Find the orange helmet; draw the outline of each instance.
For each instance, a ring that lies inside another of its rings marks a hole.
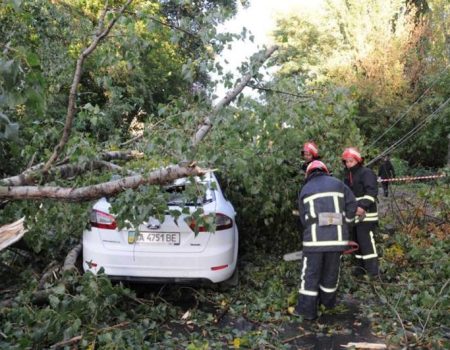
[[[319,169],[324,172],[328,174],[329,174],[329,172],[325,164],[322,162],[318,160],[313,160],[308,166],[306,170],[306,173],[307,177],[313,170]]]
[[[353,159],[360,163],[364,160],[363,159],[359,151],[356,147],[348,147],[347,149],[346,147],[342,155],[342,160],[351,159]]]
[[[306,142],[303,146],[303,152],[307,152],[311,153],[313,157],[317,158],[319,155],[318,147],[317,146],[314,142],[310,141],[311,142]]]

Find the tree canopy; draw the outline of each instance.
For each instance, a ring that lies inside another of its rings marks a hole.
[[[448,25],[442,14],[449,12],[448,4],[441,1],[429,1],[425,9],[399,0],[381,1],[366,2],[352,1],[330,1],[325,12],[312,16],[297,14],[281,19],[274,35],[284,49],[283,65],[279,72],[280,78],[285,79],[300,75],[307,75],[311,84],[325,83],[348,90],[351,100],[356,104],[357,114],[355,121],[363,136],[367,151],[374,155],[396,142],[406,132],[422,121],[448,99],[448,92],[441,88],[446,86],[449,78],[448,62]],[[417,135],[415,143],[410,142],[407,148],[398,149],[399,155],[414,165],[441,166],[445,164],[445,138],[448,133],[448,109],[433,119],[430,127]],[[380,139],[385,130],[398,122],[402,122]]]

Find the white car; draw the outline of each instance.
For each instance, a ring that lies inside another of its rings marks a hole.
[[[197,227],[197,235],[195,231],[195,224],[190,215],[182,215],[177,218],[167,214],[162,222],[153,217],[140,225],[139,230],[129,229],[119,229],[114,216],[110,214],[111,205],[104,197],[96,202],[92,209],[89,228],[83,232],[83,270],[96,273],[102,268],[111,279],[151,282],[187,282],[195,280],[204,280],[216,283],[230,279],[236,268],[238,252],[238,230],[235,220],[235,211],[232,205],[224,196],[215,175],[211,172],[200,178],[189,179],[185,178],[175,181],[173,185],[167,187],[169,194],[169,210],[181,210],[182,202],[186,203],[186,198],[183,194],[186,187],[201,184],[205,186],[204,196],[195,203],[187,203],[190,212],[192,213],[200,206],[208,217],[215,219],[215,232],[207,232],[204,226]]]

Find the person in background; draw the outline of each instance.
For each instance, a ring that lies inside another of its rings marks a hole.
[[[357,206],[356,200],[351,190],[341,181],[329,175],[329,171],[323,162],[315,160],[310,162],[306,170],[306,180],[299,194],[298,201],[299,213],[303,231],[302,241],[303,245],[303,251],[301,271],[301,280],[298,300],[295,310],[295,315],[301,315],[304,319],[311,320],[317,318],[317,305],[322,305],[327,308],[335,307],[340,267],[341,253],[346,250],[349,245],[349,225],[354,219]]]
[[[309,164],[314,160],[318,160],[320,159],[319,155],[319,151],[317,146],[313,141],[309,141],[309,142],[304,143],[303,148],[301,152],[304,162],[302,165],[301,169],[305,172]]]
[[[389,155],[385,155],[381,164],[379,168],[378,175],[382,180],[385,179],[390,179],[395,177],[395,171],[390,159]],[[389,190],[388,192],[389,182],[387,181],[383,181],[381,182],[385,198],[386,197],[388,197]]]
[[[345,166],[345,177],[344,182],[353,192],[357,201],[357,208],[355,222],[353,229],[353,238],[359,245],[359,251],[356,251],[355,255],[357,266],[352,273],[357,276],[367,273],[371,276],[377,276],[379,271],[378,258],[374,237],[374,233],[378,223],[377,200],[378,188],[377,177],[371,169],[363,166],[363,159],[358,149],[354,147],[350,147],[345,149],[342,155],[342,160]]]

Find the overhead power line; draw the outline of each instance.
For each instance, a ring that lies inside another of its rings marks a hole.
[[[439,72],[438,76],[432,83],[413,104],[412,103],[406,111],[406,112],[401,115],[393,124],[380,135],[377,139],[373,141],[369,147],[370,148],[374,146],[377,142],[402,120],[412,109],[431,89],[440,79],[443,72],[444,74],[445,70],[447,70],[450,65],[449,63],[441,72]]]
[[[426,123],[430,121],[449,103],[450,99],[449,98],[444,102],[434,111],[402,137],[393,144],[386,149],[379,155],[369,162],[367,165],[368,166],[372,164],[390,152],[397,148],[421,130],[428,124]]]
[[[288,92],[279,90],[272,89],[256,85],[250,84],[247,85],[247,86],[254,89],[281,94],[307,99],[313,98],[312,97],[311,95],[301,95]]]

